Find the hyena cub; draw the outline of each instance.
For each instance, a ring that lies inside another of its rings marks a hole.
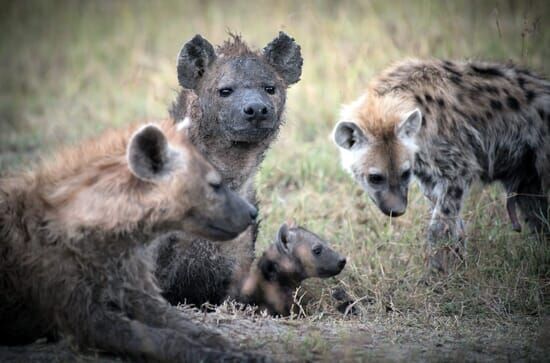
[[[346,258],[342,256],[331,248],[325,241],[315,234],[302,227],[285,223],[280,227],[275,242],[270,245],[252,267],[248,275],[240,281],[236,298],[240,302],[256,305],[274,315],[286,316],[290,314],[293,301],[293,293],[305,279],[313,277],[327,278],[339,274],[343,269],[346,263]]]
[[[97,348],[115,353],[158,361],[195,361],[201,359],[244,358],[230,348],[221,337],[197,326],[162,298],[153,276],[153,262],[142,246],[160,232],[182,229],[206,238],[227,240],[235,237],[252,223],[257,210],[225,186],[219,174],[191,145],[170,121],[121,131],[109,132],[99,139],[60,153],[55,161],[45,163],[33,171],[0,179],[0,327],[0,344],[25,344],[53,331],[72,338],[80,346]]]
[[[461,243],[443,249],[442,242],[463,240],[463,223],[460,217],[461,206],[471,184],[477,180],[487,183],[497,181],[503,184],[508,194],[507,208],[515,230],[520,228],[515,211],[518,206],[527,224],[538,232],[548,233],[548,199],[550,188],[550,82],[538,75],[516,66],[493,63],[409,60],[397,64],[372,81],[366,93],[344,110],[333,134],[334,140],[340,149],[343,165],[368,193],[384,214],[397,217],[404,213],[407,205],[407,190],[413,174],[417,178],[426,197],[432,202],[433,210],[428,233],[428,256],[432,267],[446,271],[450,251],[463,247]]]

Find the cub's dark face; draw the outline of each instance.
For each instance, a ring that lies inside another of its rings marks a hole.
[[[289,256],[292,262],[300,281],[312,277],[316,277],[325,278],[334,276],[340,273],[346,265],[346,258],[335,251],[322,239],[315,234],[301,227],[289,227],[284,223],[280,228],[278,235],[277,246],[277,250],[283,255]]]
[[[216,53],[213,46],[205,39],[198,35],[183,46],[178,58],[178,78],[181,86],[194,90],[198,97],[203,118],[208,123],[200,126],[205,128],[205,132],[217,137],[222,137],[236,144],[256,144],[276,135],[281,122],[281,114],[284,108],[287,87],[299,80],[303,63],[299,44],[282,32],[260,52],[253,52],[237,37],[221,46]]]

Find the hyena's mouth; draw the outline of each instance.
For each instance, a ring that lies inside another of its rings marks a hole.
[[[259,143],[255,142],[239,141],[232,141],[232,147],[242,150],[248,150],[253,148]]]
[[[211,223],[208,223],[206,226],[208,230],[208,234],[213,238],[221,240],[225,240],[232,239],[238,236],[239,232],[232,231]]]

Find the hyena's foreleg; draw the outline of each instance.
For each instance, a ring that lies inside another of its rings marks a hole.
[[[536,233],[548,238],[550,231],[549,208],[548,201],[548,197],[543,189],[543,183],[538,175],[526,175],[518,186],[515,198],[517,204],[527,225]]]
[[[174,362],[219,361],[250,361],[255,359],[247,355],[236,352],[231,349],[221,349],[213,347],[190,337],[187,333],[183,325],[179,331],[167,328],[153,327],[142,322],[128,317],[121,312],[108,310],[103,306],[91,306],[90,314],[87,319],[79,324],[77,337],[88,346],[92,346],[109,352],[147,361]]]
[[[431,221],[428,228],[427,245],[427,260],[430,268],[442,272],[447,272],[451,264],[461,259],[465,248],[465,242],[464,223],[460,216],[463,199],[468,190],[470,183],[465,181],[445,181],[436,184],[430,195],[437,196],[432,213]]]
[[[218,349],[230,349],[229,343],[222,337],[213,331],[203,328],[191,320],[184,312],[173,306],[160,295],[155,295],[140,291],[135,290],[126,293],[127,307],[134,319],[153,327],[172,329],[179,332],[184,332],[189,337],[206,346]]]

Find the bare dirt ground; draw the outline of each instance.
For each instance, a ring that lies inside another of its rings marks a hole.
[[[199,323],[219,332],[244,349],[265,355],[268,359],[278,362],[297,362],[310,361],[333,362],[360,362],[365,361],[388,362],[535,362],[550,361],[550,319],[541,320],[533,318],[513,318],[497,321],[469,319],[455,319],[447,317],[404,316],[396,313],[389,313],[382,316],[377,314],[362,317],[337,315],[331,316],[316,316],[305,318],[275,318],[236,309],[226,303],[214,312],[204,313],[194,309],[183,309]],[[0,362],[117,362],[125,359],[98,352],[78,353],[65,341],[53,344],[43,340],[25,347],[0,347]]]

